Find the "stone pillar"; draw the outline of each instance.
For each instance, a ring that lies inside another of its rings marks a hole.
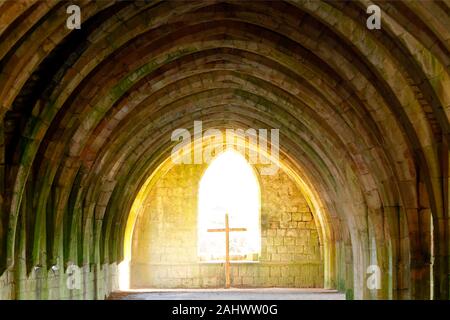
[[[449,181],[450,183],[449,166],[450,154],[448,146],[444,138],[440,150],[442,162],[442,183],[443,205],[443,211],[441,215],[433,214],[433,225],[434,263],[434,299],[450,299],[450,260],[450,237],[449,233],[450,229],[449,208],[450,204],[449,193]]]
[[[6,269],[6,252],[7,222],[7,215],[5,193],[5,182],[6,178],[5,173],[5,148],[3,119],[0,119],[0,182],[0,277]]]

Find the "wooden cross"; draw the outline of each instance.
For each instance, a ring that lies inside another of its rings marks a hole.
[[[228,213],[226,213],[225,216],[225,229],[209,229],[206,231],[211,232],[225,232],[226,244],[226,250],[225,271],[226,281],[225,288],[230,288],[230,263],[229,244],[229,232],[238,231],[236,232],[243,231],[247,231],[247,229],[245,228],[230,228],[229,225],[229,220]]]

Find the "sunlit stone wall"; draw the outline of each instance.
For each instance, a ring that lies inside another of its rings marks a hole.
[[[223,264],[201,263],[197,256],[197,201],[199,181],[206,167],[201,165],[176,165],[160,178],[151,191],[137,220],[133,236],[131,270],[131,287],[188,288],[222,287],[225,281]],[[323,287],[323,264],[318,234],[311,211],[295,183],[287,174],[279,170],[276,175],[269,176],[259,175],[261,187],[261,236],[262,244],[261,255],[256,263],[232,263],[231,282],[233,287]]]

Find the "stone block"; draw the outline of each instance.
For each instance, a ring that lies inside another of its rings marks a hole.
[[[283,240],[283,244],[286,246],[295,245],[295,240],[297,240],[293,237],[285,237]]]
[[[278,246],[277,248],[276,246],[277,252],[278,253],[287,253],[287,247],[285,246]]]
[[[277,277],[281,276],[281,271],[279,266],[271,266],[270,269],[270,277]]]
[[[281,261],[291,261],[292,259],[292,255],[288,253],[282,253],[281,256]]]

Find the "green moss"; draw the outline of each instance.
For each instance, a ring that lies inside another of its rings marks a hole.
[[[353,300],[354,298],[354,294],[353,289],[347,289],[345,293],[346,295],[346,299],[349,300]]]
[[[135,83],[155,70],[159,67],[178,58],[193,52],[195,50],[191,48],[185,48],[172,52],[168,53],[164,61],[159,63],[156,58],[138,68],[121,80],[117,85],[112,88],[111,93],[112,98],[113,96],[114,101],[121,97],[124,93],[130,89]]]

